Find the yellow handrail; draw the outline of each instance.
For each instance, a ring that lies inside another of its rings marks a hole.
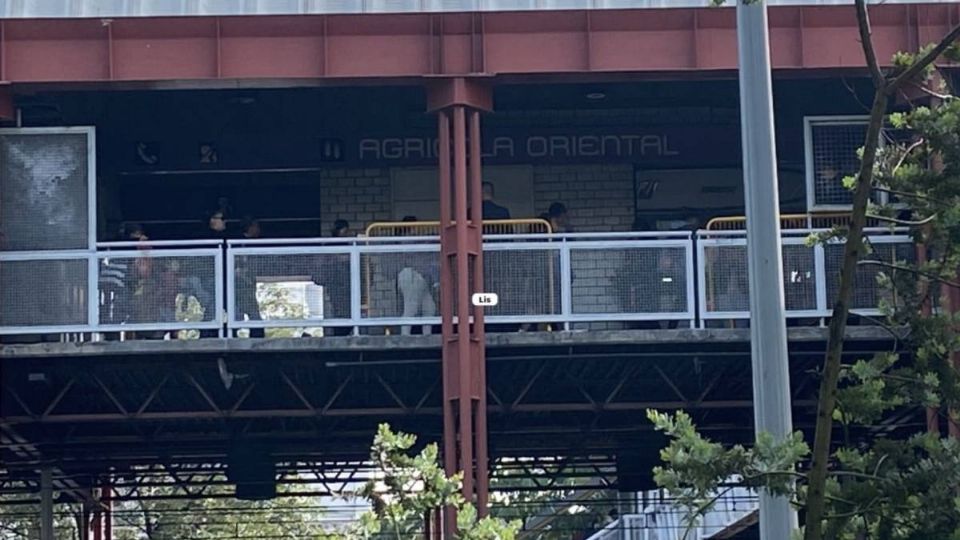
[[[366,228],[365,233],[368,237],[405,237],[440,236],[440,221],[418,221],[416,222],[378,222],[372,223]],[[536,234],[548,234],[552,232],[552,227],[546,219],[528,219],[488,220],[483,221],[483,234],[487,235]],[[367,301],[365,308],[369,310],[372,297],[373,279],[373,269],[369,258],[367,258],[364,265],[366,297]],[[550,263],[548,279],[550,311],[555,312],[555,301],[553,295],[555,279],[553,265]]]
[[[415,222],[379,222],[371,223],[366,229],[365,234],[370,237],[383,237],[394,236],[398,237],[421,236],[439,236],[440,221],[419,221]],[[546,234],[551,233],[552,229],[548,221],[541,219],[509,219],[507,220],[484,220],[483,225],[483,234],[489,235],[524,234]]]
[[[787,230],[794,229],[828,229],[838,226],[846,225],[850,217],[850,213],[840,212],[831,212],[829,213],[792,214],[784,214],[780,216],[781,229]],[[730,216],[726,217],[713,218],[706,224],[705,229],[711,231],[736,230],[746,230],[746,216]],[[868,219],[867,227],[881,227],[884,223],[874,219]]]

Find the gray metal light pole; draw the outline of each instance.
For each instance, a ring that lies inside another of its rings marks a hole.
[[[740,98],[746,214],[754,410],[756,433],[767,432],[780,441],[792,432],[792,428],[781,248],[779,203],[767,13],[765,0],[746,4],[746,0],[738,0],[737,11]],[[797,529],[797,515],[785,497],[773,497],[763,491],[760,495],[760,539],[765,540],[788,540],[793,530]]]

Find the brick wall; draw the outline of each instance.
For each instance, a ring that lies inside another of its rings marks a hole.
[[[346,219],[355,232],[362,232],[371,222],[392,220],[391,203],[390,170],[386,169],[333,169],[320,171],[321,193],[320,209],[321,227],[324,235],[328,235],[336,219]]]
[[[534,202],[537,213],[545,212],[551,203],[558,201],[566,204],[574,231],[586,232],[629,231],[634,217],[633,196],[633,168],[629,165],[571,165],[567,166],[539,166],[534,168]],[[333,169],[320,172],[322,229],[326,235],[336,219],[346,219],[355,231],[362,232],[371,222],[393,220],[390,169]],[[574,260],[574,304],[579,312],[616,311],[619,307],[618,291],[613,282],[619,269],[618,258],[614,257],[601,266],[589,257],[579,257]],[[372,310],[374,316],[399,316],[401,311],[396,290],[397,261],[388,261],[389,257],[380,256],[370,260],[369,291],[365,291],[364,301]],[[589,328],[621,328],[621,323],[592,323]]]
[[[593,232],[630,231],[634,218],[634,206],[633,167],[629,165],[569,165],[565,166],[539,166],[534,168],[534,194],[537,213],[545,212],[552,202],[562,202],[567,206],[571,225],[576,232]]]
[[[537,214],[545,212],[552,202],[563,202],[568,208],[572,227],[579,232],[629,231],[634,218],[633,191],[633,168],[629,165],[570,165],[566,166],[538,166],[534,168],[534,205]],[[361,231],[371,222],[392,220],[390,170],[385,168],[371,169],[333,169],[320,171],[321,192],[320,211],[322,231],[327,234],[336,219],[346,219],[354,230]]]

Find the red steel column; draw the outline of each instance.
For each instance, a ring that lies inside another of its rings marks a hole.
[[[101,508],[98,507],[93,509],[93,516],[90,522],[90,527],[92,531],[92,540],[102,540],[102,515]]]
[[[447,474],[464,473],[462,490],[465,498],[475,503],[481,516],[486,515],[488,496],[488,466],[486,408],[485,352],[482,308],[472,307],[471,296],[483,288],[481,187],[480,110],[491,110],[492,97],[489,88],[474,79],[454,78],[432,81],[428,87],[428,104],[438,115],[440,220],[441,248],[441,289],[444,449],[444,463]],[[452,537],[455,532],[455,516],[448,508],[444,513],[444,537]]]
[[[103,540],[112,540],[112,526],[113,522],[112,513],[112,480],[108,479],[103,485],[101,497],[103,509],[102,513],[103,519]]]

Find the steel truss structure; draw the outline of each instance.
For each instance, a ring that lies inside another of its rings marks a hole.
[[[114,477],[120,498],[138,495],[123,489],[159,483],[177,486],[185,497],[203,495],[203,485],[226,483],[222,470],[232,443],[240,439],[266,445],[278,463],[277,480],[285,489],[336,492],[363,478],[370,441],[379,421],[418,435],[423,443],[442,441],[443,373],[439,351],[435,348],[359,351],[346,346],[341,350],[258,353],[194,353],[172,357],[156,353],[130,357],[3,359],[2,370],[0,490],[7,493],[36,491],[38,468],[52,461],[60,467],[53,477],[59,486],[90,487],[106,476]],[[510,470],[548,488],[551,478],[600,473],[616,486],[610,467],[619,453],[648,452],[655,459],[658,445],[643,414],[646,408],[689,410],[706,433],[731,441],[749,441],[752,436],[749,354],[746,341],[712,341],[681,343],[547,345],[539,346],[497,346],[488,351],[486,396],[491,470]],[[817,365],[821,344],[813,341],[793,343],[791,358],[795,418],[799,430],[812,427]],[[851,359],[892,346],[881,329],[855,342],[848,351]]]

